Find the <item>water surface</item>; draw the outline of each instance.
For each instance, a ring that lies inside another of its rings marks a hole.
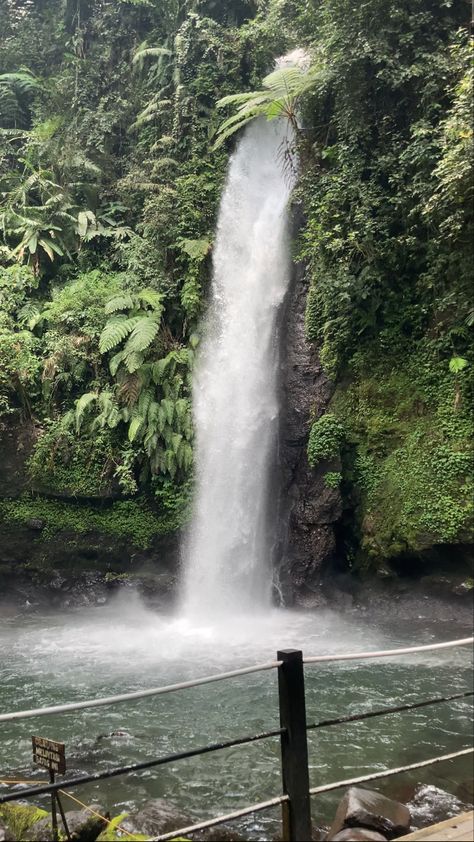
[[[0,710],[9,711],[113,694],[155,686],[274,659],[278,648],[299,647],[308,655],[384,648],[453,639],[470,633],[463,625],[420,618],[408,623],[374,623],[358,615],[341,615],[335,612],[301,613],[279,610],[251,616],[238,615],[214,625],[201,620],[196,626],[183,619],[154,614],[129,596],[113,605],[74,612],[3,617],[0,629]],[[44,776],[31,766],[30,733],[65,741],[70,775],[89,772],[278,727],[276,673],[271,671],[115,706],[1,725],[0,776],[39,780]],[[281,791],[278,740],[272,739],[85,787],[77,795],[90,803],[95,798],[114,812],[136,808],[149,798],[164,797],[180,805],[184,811],[203,818],[270,797]],[[470,704],[457,702],[355,724],[310,732],[310,774],[312,786],[454,751],[471,744]],[[307,714],[311,721],[470,689],[470,651],[463,649],[377,661],[306,666]],[[406,782],[432,782],[455,794],[460,783],[470,777],[470,762],[456,761],[396,779],[399,788]],[[277,810],[244,820],[240,827],[255,838],[269,838],[277,829]],[[323,821],[332,817],[340,793],[313,799],[313,819]],[[118,730],[127,732],[125,736],[107,736]],[[383,781],[370,786],[384,789]]]

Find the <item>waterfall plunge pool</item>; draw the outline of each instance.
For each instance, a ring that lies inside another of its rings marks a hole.
[[[5,711],[30,708],[147,688],[273,659],[278,648],[301,647],[306,655],[388,648],[453,639],[470,633],[463,623],[416,616],[412,621],[371,622],[368,616],[332,612],[304,613],[275,610],[211,624],[153,613],[129,596],[102,607],[64,613],[3,616],[0,629],[0,710]],[[278,727],[277,676],[273,670],[115,706],[2,724],[0,746],[0,777],[41,780],[43,774],[31,765],[31,733],[66,742],[69,776],[96,771],[218,741]],[[270,797],[281,791],[278,740],[270,739],[83,787],[75,793],[87,803],[100,802],[114,814],[139,808],[148,799],[160,797],[172,801],[199,820]],[[469,702],[455,702],[309,733],[310,781],[313,786],[454,751],[469,745],[471,734]],[[306,666],[307,717],[309,721],[470,690],[471,654],[467,648],[374,661]],[[368,786],[402,796],[412,784],[429,782],[458,795],[460,784],[470,778],[470,759],[455,761]],[[251,839],[271,838],[278,830],[278,809],[242,819],[237,828]],[[330,821],[342,792],[313,798],[313,817],[316,822]],[[115,731],[126,732],[120,736],[108,736]]]

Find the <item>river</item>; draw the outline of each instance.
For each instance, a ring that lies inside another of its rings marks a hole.
[[[324,611],[305,613],[276,610],[213,624],[192,625],[187,620],[155,614],[130,595],[107,606],[52,614],[36,613],[4,616],[0,628],[0,711],[30,708],[146,688],[273,659],[278,648],[299,647],[308,655],[384,648],[435,642],[469,634],[466,624],[426,616],[422,611],[410,622],[388,618],[370,619],[367,614]],[[278,727],[276,673],[271,671],[115,706],[1,725],[0,762],[3,777],[40,781],[44,775],[31,767],[31,733],[66,742],[69,776],[138,761],[220,740]],[[271,739],[84,787],[75,793],[88,803],[95,799],[115,813],[140,807],[148,799],[162,796],[202,819],[273,796],[281,791],[278,739]],[[309,733],[310,779],[313,786],[462,749],[471,742],[470,704],[457,702]],[[467,648],[374,661],[306,666],[307,716],[310,721],[469,690],[471,655]],[[383,791],[402,791],[405,783],[431,782],[455,794],[461,783],[470,777],[470,762],[459,760],[397,778],[396,783],[375,785]],[[244,819],[238,826],[253,838],[268,838],[277,830],[278,810]],[[312,799],[314,821],[330,820],[341,792]],[[121,736],[107,736],[119,730],[127,733]]]

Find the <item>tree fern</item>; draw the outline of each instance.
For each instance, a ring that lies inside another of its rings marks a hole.
[[[288,120],[294,131],[298,132],[298,124],[297,115],[299,103],[304,94],[324,79],[324,71],[320,65],[315,64],[308,69],[304,64],[289,67],[279,68],[265,77],[263,81],[263,89],[259,91],[229,95],[218,101],[217,108],[223,108],[229,106],[236,106],[236,113],[224,120],[218,130],[214,148],[218,148],[229,137],[242,128],[249,122],[258,117],[265,117],[268,121],[282,116]]]

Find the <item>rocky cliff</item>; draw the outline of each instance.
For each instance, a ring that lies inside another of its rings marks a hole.
[[[307,454],[308,435],[312,420],[320,417],[325,412],[334,388],[322,369],[315,343],[307,341],[305,330],[305,314],[308,284],[303,265],[297,263],[285,306],[282,329],[282,346],[281,373],[282,403],[279,456],[281,480],[280,526],[282,537],[280,548],[279,585],[284,603],[312,604],[319,593],[322,573],[334,563],[336,556],[335,526],[342,513],[341,495],[338,488],[327,487],[324,478],[329,470],[335,471],[341,468],[336,460],[321,462],[315,469],[309,466]]]

